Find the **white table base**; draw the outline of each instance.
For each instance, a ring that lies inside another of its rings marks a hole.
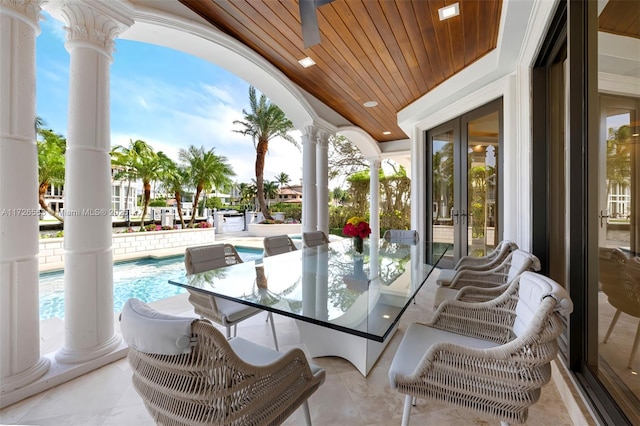
[[[307,348],[311,357],[336,356],[345,359],[351,363],[366,377],[373,367],[397,330],[397,323],[383,342],[379,342],[303,321],[295,320],[299,329],[302,342]]]

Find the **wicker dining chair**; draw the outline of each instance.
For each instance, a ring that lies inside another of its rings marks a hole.
[[[453,269],[441,269],[440,273],[437,279],[437,283],[441,285],[447,285],[451,282],[458,271],[463,270],[470,270],[485,271],[490,270],[500,265],[509,254],[519,248],[516,243],[508,240],[501,240],[493,250],[484,256],[464,256],[460,258]]]
[[[187,289],[189,296],[189,302],[193,305],[195,313],[225,327],[227,338],[231,338],[231,327],[234,327],[234,336],[237,336],[237,324],[242,321],[264,311],[263,310],[214,296],[197,290]],[[187,275],[203,272],[243,262],[234,246],[230,244],[212,244],[208,245],[186,248],[184,260]],[[267,319],[271,324],[275,348],[279,350],[272,312],[267,312]]]
[[[297,248],[292,240],[288,235],[284,234],[285,235],[280,235],[265,237],[263,241],[264,250],[265,256],[271,256],[286,253],[292,251],[297,250]]]
[[[281,353],[237,337],[228,340],[207,320],[172,316],[154,310],[138,299],[129,299],[124,306],[120,317],[123,340],[129,345],[128,359],[133,375],[132,379],[134,388],[141,397],[148,412],[157,424],[176,426],[209,425],[279,425],[302,405],[308,426],[312,423],[307,400],[325,380],[325,371],[309,362],[302,350],[297,348]]]
[[[325,244],[329,244],[329,240],[326,234],[322,231],[309,231],[302,233],[302,238],[304,247],[314,247]]]
[[[513,423],[524,423],[527,419],[529,407],[538,401],[542,388],[551,378],[551,362],[556,356],[558,348],[557,339],[563,328],[561,316],[572,313],[573,304],[566,290],[554,281],[537,273],[526,271],[514,280],[506,291],[497,298],[484,303],[469,303],[453,300],[446,301],[438,308],[429,324],[412,323],[406,330],[389,369],[389,379],[392,388],[405,395],[402,425],[408,425],[412,405],[416,398],[434,399],[498,419],[504,424]]]
[[[613,251],[608,259],[604,259],[602,250],[600,256],[600,280],[602,287],[602,291],[607,295],[608,301],[616,310],[609,327],[603,339],[603,343],[607,343],[622,312],[636,318],[640,318],[640,258],[636,257],[628,258],[618,249]],[[637,327],[628,362],[627,367],[631,369],[640,341],[640,320]]]
[[[525,271],[540,271],[540,260],[535,255],[520,249],[516,249],[505,258],[502,263],[492,269],[487,271],[469,270],[462,270],[457,272],[449,284],[440,284],[436,291],[434,301],[434,307],[436,307],[444,300],[452,299],[456,298],[459,291],[467,286],[487,288],[493,288],[498,287],[497,292],[504,291],[513,279]],[[474,301],[468,296],[463,300],[481,302],[489,299],[478,296]]]
[[[407,230],[391,229],[386,231],[383,235],[383,240],[394,243],[402,243],[406,244],[413,245],[417,244],[419,240],[419,233],[415,230]]]

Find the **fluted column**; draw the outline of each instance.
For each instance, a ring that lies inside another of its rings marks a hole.
[[[305,126],[302,130],[303,166],[302,199],[302,232],[317,231],[317,210],[316,163],[316,148],[318,131],[315,126]]]
[[[72,364],[89,361],[103,356],[117,348],[121,340],[114,330],[112,234],[112,220],[109,214],[110,202],[110,90],[109,77],[115,36],[133,22],[127,17],[109,7],[116,3],[97,1],[63,0],[55,11],[66,23],[67,39],[65,46],[70,55],[70,78],[65,190],[65,286],[65,338],[63,348],[56,353],[57,362]]]
[[[317,209],[317,230],[321,230],[328,235],[329,227],[329,202],[328,173],[328,140],[331,133],[324,131],[320,131],[318,137],[316,153],[316,178],[317,198],[318,202]]]
[[[380,227],[379,208],[380,190],[379,173],[381,165],[381,161],[378,159],[369,159],[370,171],[370,226],[372,231],[371,238],[377,240],[380,236]]]
[[[49,360],[40,356],[38,250],[38,169],[35,127],[36,111],[36,81],[35,40],[39,32],[38,22],[40,18],[41,0],[0,0],[0,325],[0,391],[3,396],[35,381],[46,373],[50,364]]]

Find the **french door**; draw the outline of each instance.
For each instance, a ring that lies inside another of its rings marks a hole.
[[[500,155],[502,139],[502,100],[499,99],[432,129],[427,132],[427,137],[428,191],[427,198],[433,202],[427,227],[430,241],[452,243],[453,249],[450,259],[454,264],[461,256],[468,255],[481,256],[492,250],[500,240],[501,184],[499,178],[501,174]]]

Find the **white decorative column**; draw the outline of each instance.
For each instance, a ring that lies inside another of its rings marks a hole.
[[[376,158],[372,159],[368,159],[370,167],[370,226],[372,231],[371,236],[372,239],[378,240],[380,236],[379,200],[380,196],[380,190],[379,173],[381,165],[381,161]]]
[[[65,46],[70,55],[70,83],[66,167],[64,240],[65,246],[65,335],[64,347],[56,353],[56,361],[65,364],[82,363],[102,357],[118,348],[121,339],[114,331],[112,232],[112,220],[109,214],[111,196],[110,185],[110,95],[109,73],[115,36],[133,22],[124,14],[111,7],[118,3],[92,1],[64,0],[57,5],[56,12],[67,24],[67,40]]]
[[[8,394],[35,381],[46,373],[51,361],[40,356],[39,311],[38,240],[38,168],[35,127],[36,111],[36,69],[35,40],[39,30],[41,0],[0,0],[0,325],[0,389],[3,407]]]
[[[316,153],[317,135],[318,131],[315,126],[305,126],[302,130],[303,168],[302,197],[302,232],[317,231],[317,199],[316,176]]]
[[[328,235],[329,229],[329,199],[328,176],[328,141],[330,133],[326,131],[320,131],[318,137],[316,152],[316,178],[317,198],[318,202],[317,209],[317,229]]]

